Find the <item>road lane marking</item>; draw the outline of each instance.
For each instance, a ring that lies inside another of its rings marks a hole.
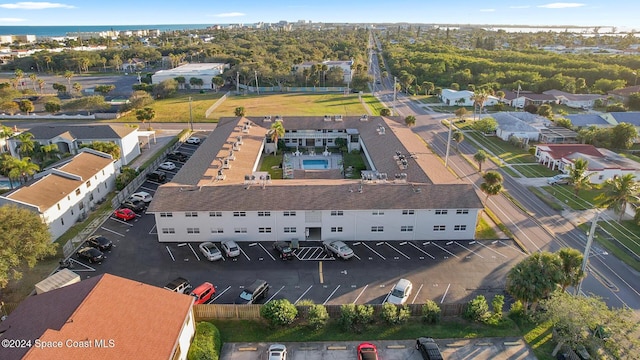
[[[419,251],[430,257],[435,260],[435,257],[429,253],[422,249],[418,246],[411,242],[408,242],[409,246],[410,245]]]
[[[444,303],[445,298],[447,294],[451,284],[449,283],[446,290],[445,291],[441,300],[441,304]]]
[[[374,253],[376,254],[384,260],[386,260],[387,259],[372,248],[367,244],[363,242],[362,245],[363,245],[373,252]],[[357,257],[355,254],[353,255]]]
[[[198,255],[190,243],[188,245],[192,252],[194,254],[198,261],[201,261]]]
[[[368,283],[367,285],[365,285],[359,294],[353,302],[353,304],[356,304],[357,301],[361,296],[367,288],[368,287]]]
[[[417,291],[416,290],[416,294],[415,294],[413,299],[411,303],[414,304],[418,296],[424,285],[425,284],[421,284]]]
[[[257,244],[271,257],[274,262],[276,260],[274,256],[272,256],[272,255],[261,243]]]
[[[512,245],[504,242],[505,241],[499,240],[498,241],[498,242],[510,248],[515,249],[515,250],[523,255],[528,256],[528,254],[524,252],[519,248]]]
[[[455,240],[455,244],[467,250],[475,255],[476,255],[484,259],[484,257],[474,251],[469,248],[468,248],[456,241]]]
[[[221,292],[217,294],[214,298],[209,301],[208,303],[212,303],[219,298],[231,288],[231,286],[229,286]]]
[[[173,261],[175,262],[175,258],[172,253],[169,247],[167,246],[165,246]]]
[[[248,260],[250,261],[251,259],[249,257],[242,249],[239,245],[237,245],[240,251],[247,259]]]
[[[327,303],[335,293],[340,287],[340,286],[339,284],[327,298],[323,303],[322,305],[326,305]]]
[[[307,290],[303,292],[300,296],[294,303],[294,305],[298,303],[310,290],[313,286],[314,285],[310,285],[307,289]]]
[[[265,303],[266,304],[270,302],[277,294],[285,288],[284,284],[280,289],[269,298]]]
[[[432,244],[444,251],[457,258],[459,258],[458,256],[448,250],[437,244],[438,243],[434,241],[433,243],[432,241]]]
[[[410,260],[410,257],[405,254],[398,249],[391,245],[390,243],[386,242],[385,243],[386,245],[390,247],[397,252],[403,256],[407,259]]]

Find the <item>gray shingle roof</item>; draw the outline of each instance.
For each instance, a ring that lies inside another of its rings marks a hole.
[[[27,131],[33,134],[35,140],[45,139],[49,139],[69,133],[69,136],[75,139],[111,139],[122,138],[134,131],[138,130],[136,128],[117,125],[49,125],[35,126]]]
[[[569,114],[564,116],[570,120],[571,120],[572,125],[578,127],[587,127],[593,125],[611,125],[607,121],[597,114]]]

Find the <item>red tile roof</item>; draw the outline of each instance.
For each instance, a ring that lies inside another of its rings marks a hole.
[[[553,158],[558,160],[571,154],[575,153],[579,153],[589,155],[596,157],[605,157],[595,146],[587,144],[544,144],[537,147],[550,154],[552,158]]]

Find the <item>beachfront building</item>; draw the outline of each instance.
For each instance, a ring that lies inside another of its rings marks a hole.
[[[327,70],[335,67],[340,68],[343,72],[343,81],[346,85],[352,81],[353,71],[352,67],[354,63],[353,60],[343,61],[331,60],[327,60],[319,63],[317,62],[305,62],[293,66],[293,71],[298,73],[302,73],[305,69],[310,70],[314,66],[318,67],[322,67],[326,66]],[[320,81],[320,86],[326,86],[325,82]],[[319,71],[322,72],[322,70]]]
[[[450,181],[436,183],[428,173],[437,174],[442,165],[425,145],[401,120],[383,117],[355,116],[337,116],[284,118],[268,116],[255,118],[223,118],[214,130],[172,180],[158,188],[146,213],[154,214],[159,242],[198,242],[230,239],[238,241],[315,240],[379,240],[390,241],[413,240],[454,240],[473,239],[479,212],[484,207],[472,186],[452,177]],[[282,163],[283,179],[273,179],[259,168],[263,155],[275,152],[275,144],[270,140],[269,131],[275,121],[281,121],[286,131],[283,140],[286,147]],[[344,139],[349,151],[357,151],[367,161],[359,179],[352,179],[357,170],[343,165],[343,160],[335,146],[337,139]]]

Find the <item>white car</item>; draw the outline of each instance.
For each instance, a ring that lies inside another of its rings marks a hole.
[[[176,169],[176,167],[175,163],[171,162],[164,162],[159,165],[159,168],[165,170],[172,170]]]
[[[201,143],[201,139],[197,137],[191,137],[186,140],[187,145],[188,144],[190,144],[197,145]]]
[[[240,249],[236,242],[232,240],[228,240],[221,243],[222,248],[225,253],[227,257],[231,258],[232,257],[236,257],[240,255]]]
[[[287,350],[285,345],[281,344],[274,344],[269,346],[268,351],[268,360],[286,360],[287,358]]]
[[[386,302],[397,305],[404,305],[408,299],[412,291],[412,284],[409,280],[405,279],[400,279],[391,292],[388,297]]]
[[[550,185],[564,185],[569,184],[571,180],[571,176],[568,174],[559,174],[547,179],[547,183]]]
[[[323,242],[323,244],[326,252],[334,254],[339,257],[343,259],[348,259],[354,256],[353,250],[343,242],[338,240],[327,240]]]
[[[151,202],[153,198],[152,197],[149,193],[142,191],[141,192],[137,192],[131,195],[130,194],[129,200],[138,200],[147,203]]]
[[[222,254],[221,252],[215,244],[211,242],[204,242],[199,245],[199,248],[203,255],[210,261],[214,261],[222,259]]]

